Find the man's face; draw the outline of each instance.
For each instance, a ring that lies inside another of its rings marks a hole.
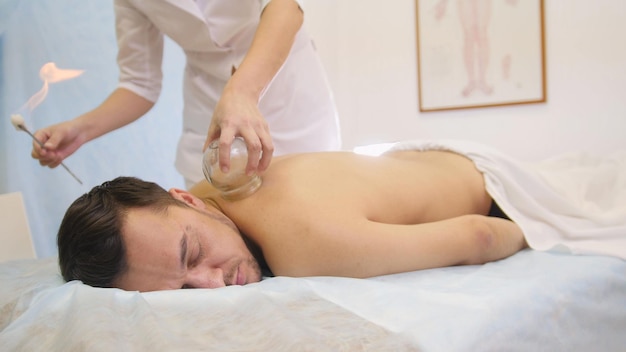
[[[167,212],[158,212],[148,209],[132,209],[128,212],[122,230],[129,270],[116,281],[116,286],[126,290],[150,291],[186,288],[215,288],[230,285],[240,285],[261,281],[261,272],[258,263],[250,252],[233,223],[221,213],[199,210],[190,207],[170,206]]]

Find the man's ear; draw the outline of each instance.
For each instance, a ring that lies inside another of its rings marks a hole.
[[[199,198],[187,191],[182,189],[176,188],[172,188],[167,192],[173,197],[186,203],[189,205],[198,209],[206,209],[206,204]]]

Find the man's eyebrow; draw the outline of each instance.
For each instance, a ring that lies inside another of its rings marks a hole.
[[[188,235],[184,234],[180,242],[180,265],[182,269],[185,265],[185,261],[187,254],[188,245],[187,244],[187,236]]]

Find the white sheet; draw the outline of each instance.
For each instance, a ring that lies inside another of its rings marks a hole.
[[[276,277],[255,284],[217,289],[178,290],[143,293],[89,287],[78,282],[63,283],[54,259],[11,262],[0,265],[0,346],[7,351],[331,351],[577,351],[623,351],[626,341],[626,261],[606,256],[586,256],[525,250],[507,259],[485,265],[442,268],[362,280],[330,277],[295,278]]]
[[[610,255],[626,259],[626,151],[607,156],[595,156],[583,154],[572,154],[558,157],[539,163],[523,163],[486,146],[466,141],[450,140],[433,141],[409,141],[396,144],[392,148],[424,150],[431,149],[448,150],[464,155],[472,160],[484,176],[487,190],[505,213],[521,227],[530,246],[538,250],[568,251],[580,254],[599,254]]]

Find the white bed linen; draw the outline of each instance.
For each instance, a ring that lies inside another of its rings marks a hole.
[[[525,250],[507,259],[483,265],[434,269],[369,279],[354,279],[327,277],[297,278],[276,277],[255,284],[214,289],[179,290],[143,293],[89,287],[78,282],[63,283],[55,259],[17,261],[0,264],[0,346],[8,351],[381,351],[623,351],[626,341],[626,261],[608,256],[586,256]]]

